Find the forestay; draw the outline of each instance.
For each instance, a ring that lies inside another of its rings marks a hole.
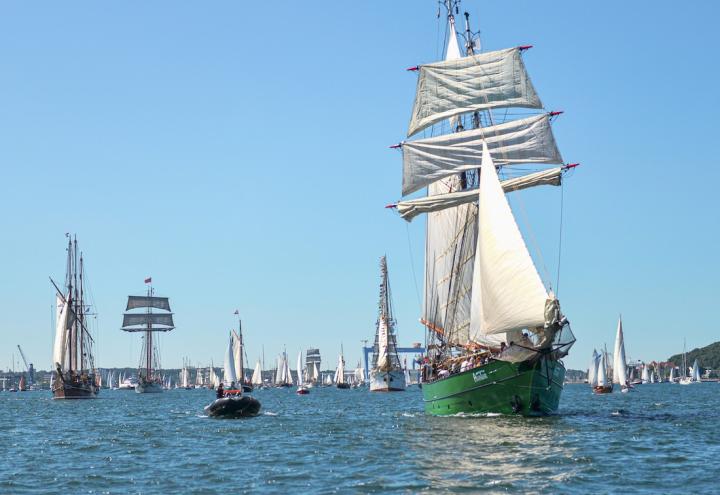
[[[401,217],[408,222],[419,214],[432,212],[457,207],[464,204],[473,203],[478,200],[478,189],[470,189],[450,193],[433,195],[411,200],[397,202],[396,206]],[[556,167],[514,178],[501,181],[501,187],[505,193],[542,185],[560,186],[562,179],[563,167]]]
[[[477,169],[481,166],[483,142],[487,145],[497,165],[506,165],[526,163],[561,164],[563,160],[552,133],[549,113],[534,116],[487,127],[445,135],[402,143],[403,161],[403,175],[402,194],[406,195],[416,191],[439,179],[465,171]]]
[[[478,211],[479,232],[476,249],[471,311],[470,338],[482,342],[483,336],[525,329],[533,330],[545,325],[545,308],[548,296],[523,239],[497,175],[494,164],[487,146],[483,146],[483,157],[480,180]]]
[[[453,59],[420,66],[415,100],[408,132],[410,136],[435,123],[460,114],[486,109],[509,107],[542,108],[542,104],[527,74],[519,48],[512,48]]]

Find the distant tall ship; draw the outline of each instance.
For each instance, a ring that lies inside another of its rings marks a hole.
[[[402,217],[408,221],[419,214],[427,214],[425,246],[425,292],[422,321],[427,330],[427,359],[422,390],[426,413],[437,415],[464,413],[510,413],[539,416],[557,411],[566,370],[561,360],[575,341],[555,294],[541,279],[506,196],[530,187],[561,184],[565,172],[577,164],[564,165],[553,135],[551,122],[560,112],[546,112],[526,70],[522,54],[531,46],[518,46],[482,53],[478,34],[471,30],[466,12],[462,54],[455,22],[460,0],[446,0],[445,60],[411,67],[418,75],[415,100],[405,141],[392,146],[402,151],[403,173],[401,194],[406,197],[427,187],[428,196],[404,200],[394,205]],[[526,173],[530,167],[544,167],[556,166]],[[533,114],[519,109],[534,109]],[[410,139],[422,132],[424,137]]]
[[[376,324],[376,331],[372,361],[372,368],[369,374],[369,381],[370,391],[379,391],[383,392],[394,391],[404,391],[406,387],[405,375],[398,356],[396,337],[394,329],[396,322],[393,315],[386,257],[384,256],[380,259],[381,279],[378,318]]]
[[[96,381],[93,351],[93,339],[87,327],[87,318],[89,307],[84,300],[85,294],[84,260],[82,253],[78,254],[78,246],[76,238],[72,240],[68,234],[66,278],[63,291],[51,278],[51,281],[57,292],[56,330],[53,349],[53,364],[54,368],[52,385],[53,399],[80,399],[95,398],[99,391]]]
[[[138,380],[134,390],[138,393],[160,393],[163,389],[163,377],[155,372],[160,369],[159,352],[153,340],[153,334],[157,332],[166,332],[174,329],[173,314],[170,309],[169,298],[155,296],[152,286],[152,278],[147,278],[144,283],[148,284],[147,295],[143,296],[128,296],[126,312],[123,316],[123,323],[122,330],[128,332],[139,332],[144,333],[143,337],[142,356],[140,366],[138,370]],[[153,312],[154,309],[162,312]]]

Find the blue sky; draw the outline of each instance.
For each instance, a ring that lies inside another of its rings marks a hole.
[[[400,155],[386,147],[404,138],[417,77],[404,68],[437,59],[440,44],[435,1],[406,0],[390,2],[160,2],[4,2],[0,7],[0,254],[3,282],[0,286],[0,367],[7,368],[17,343],[39,368],[49,367],[53,292],[47,277],[63,279],[65,231],[78,234],[98,312],[98,366],[137,366],[140,339],[119,330],[126,295],[143,293],[145,276],[152,276],[158,293],[171,297],[178,328],[160,341],[164,366],[179,366],[184,355],[194,363],[220,363],[235,308],[242,313],[250,360],[257,359],[263,345],[267,362],[286,346],[293,359],[299,349],[318,345],[328,368],[336,361],[341,342],[352,367],[360,358],[360,341],[373,336],[379,279],[378,258],[387,253],[401,344],[423,340],[414,275],[422,283],[423,221],[406,224],[383,206],[400,195]],[[487,50],[533,43],[524,60],[546,108],[566,110],[553,127],[565,160],[583,164],[566,182],[560,299],[578,340],[566,364],[584,369],[594,346],[612,345],[618,313],[623,314],[629,358],[663,359],[680,350],[686,337],[689,349],[718,340],[714,311],[718,303],[718,159],[714,151],[719,105],[715,34],[719,7],[713,2],[499,2],[464,0]],[[511,199],[524,232],[530,225],[550,277],[556,273],[560,190],[545,188]]]

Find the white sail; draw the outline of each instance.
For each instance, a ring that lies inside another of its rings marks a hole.
[[[600,360],[597,373],[597,386],[603,387],[609,385],[606,370],[607,363],[606,365],[605,353],[601,353]]]
[[[345,370],[344,368],[345,364],[343,355],[341,354],[339,355],[338,364],[333,381],[337,384],[345,383],[345,378],[344,374]]]
[[[697,359],[695,359],[692,367],[692,371],[691,376],[693,381],[697,382],[701,382],[700,370]]]
[[[245,383],[244,366],[243,358],[244,354],[243,343],[241,339],[239,334],[233,330],[233,334],[234,338],[233,343],[233,354],[235,374],[237,379],[240,383]]]
[[[316,381],[320,378],[320,373],[316,362],[312,362],[312,374],[311,381]]]
[[[283,383],[282,378],[284,367],[283,363],[282,358],[281,356],[278,356],[277,363],[277,367],[275,375],[275,384],[279,385],[279,384]]]
[[[642,383],[649,383],[650,381],[650,374],[647,365],[643,364],[643,366],[641,376]]]
[[[70,325],[69,318],[70,309],[66,301],[58,294],[56,297],[56,329],[53,350],[53,362],[52,369],[55,370],[58,365],[64,370],[68,368],[66,360],[67,354],[67,350],[68,330]]]
[[[261,385],[262,385],[262,375],[261,364],[260,360],[258,360],[255,367],[251,380],[251,382],[254,386]]]
[[[593,350],[592,359],[590,365],[588,369],[588,382],[591,387],[597,386],[597,375],[599,363],[599,356],[595,349]]]
[[[286,354],[284,352],[284,361],[285,369],[284,373],[285,379],[285,383],[290,384],[288,385],[293,385],[293,380],[289,365],[289,359],[288,359]]]
[[[228,346],[226,350],[224,361],[224,383],[226,387],[237,382],[237,378],[235,370],[234,359],[234,337],[231,331]]]
[[[387,320],[381,316],[378,321],[378,349],[377,368],[381,371],[387,371],[391,369],[391,365],[388,353],[388,329]]]
[[[508,107],[542,108],[542,104],[534,89],[524,66],[519,48],[510,48],[420,66],[415,100],[408,132],[410,136],[433,124],[460,114],[486,109]],[[455,36],[454,28],[450,37]]]
[[[671,367],[670,372],[669,380],[670,382],[674,382],[675,380],[675,366]]]
[[[303,383],[302,362],[302,352],[299,352],[297,360],[297,381],[298,387],[302,387]]]
[[[469,339],[470,311],[474,253],[477,234],[477,207],[472,204],[465,204],[453,209],[432,212],[427,215],[425,256],[426,260],[422,324],[441,335],[446,342],[464,345]],[[428,185],[428,196],[441,195],[461,190],[459,176],[451,176]],[[445,60],[455,60],[461,58],[453,16],[449,16],[448,30],[450,34]],[[456,122],[452,118],[450,127],[455,127]]]
[[[618,322],[614,352],[613,371],[613,382],[627,388],[627,369],[624,345],[624,338],[621,317]]]
[[[424,197],[398,202],[396,206],[398,212],[403,219],[409,222],[419,214],[437,211],[477,202],[478,198],[478,191],[473,189]],[[543,185],[559,186],[562,182],[563,166],[553,168],[501,181],[501,187],[506,193]]]
[[[532,331],[545,325],[545,306],[549,298],[528,251],[501,186],[489,150],[484,146],[480,180],[478,221],[480,230],[477,241],[472,296],[471,339],[482,342],[484,336],[527,328]]]
[[[497,165],[505,166],[525,163],[562,164],[563,160],[552,133],[549,114],[541,114],[535,116],[486,127],[402,143],[403,163],[403,175],[402,194],[407,195],[418,190],[439,179],[465,171],[478,169],[481,165],[483,145],[487,146]]]

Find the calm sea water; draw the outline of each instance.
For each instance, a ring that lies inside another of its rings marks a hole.
[[[643,385],[630,394],[592,395],[586,385],[567,385],[558,416],[528,419],[508,416],[435,418],[423,415],[420,390],[414,388],[404,393],[371,394],[366,390],[313,389],[309,396],[297,396],[292,389],[262,390],[254,394],[263,404],[262,415],[253,419],[221,420],[204,417],[202,408],[213,399],[211,390],[172,390],[157,396],[105,390],[95,401],[51,401],[48,392],[0,393],[0,493],[16,494],[63,493],[145,493],[364,493],[467,492],[510,493],[719,493],[717,476],[720,456],[720,382],[687,386],[668,384]]]

